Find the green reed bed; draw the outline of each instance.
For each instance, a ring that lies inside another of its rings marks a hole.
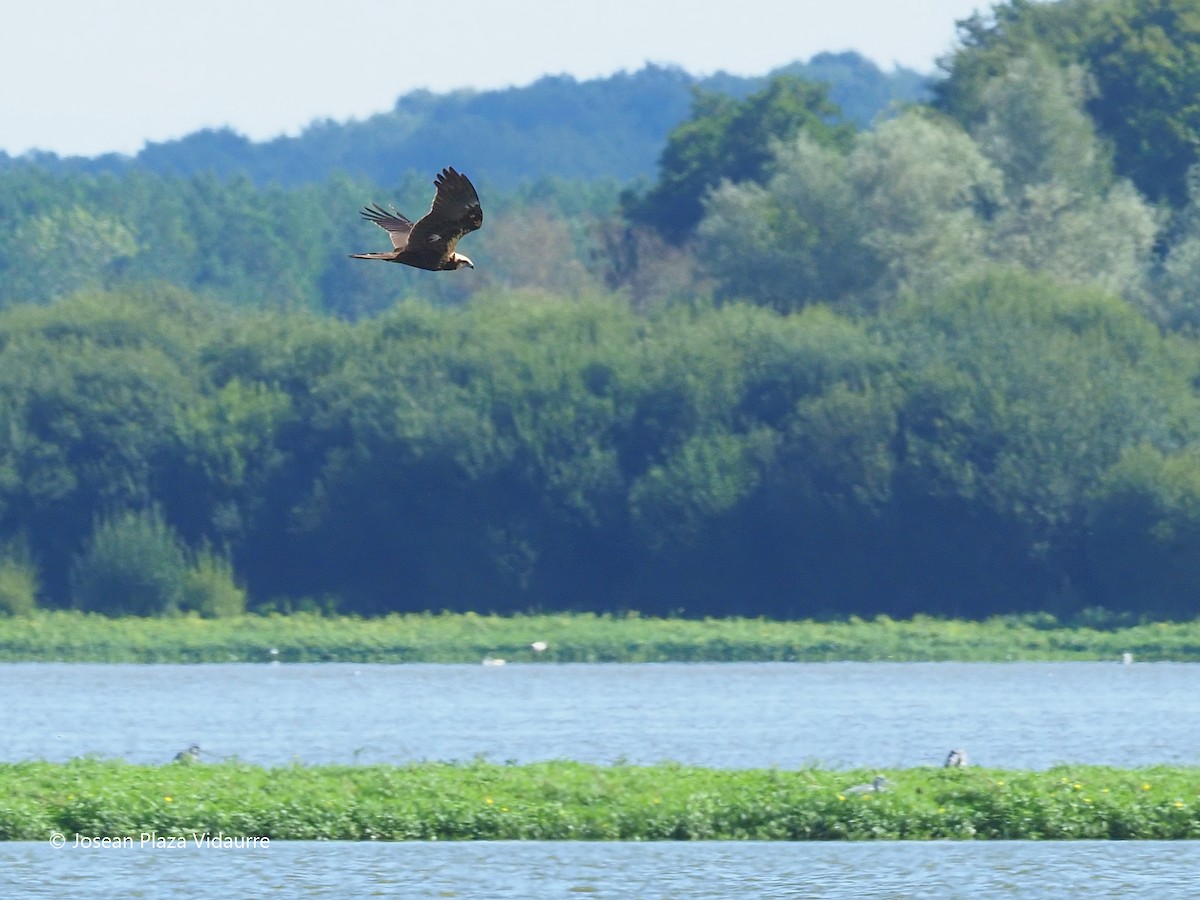
[[[136,766],[117,761],[82,759],[62,764],[39,762],[0,765],[0,839],[42,841],[59,832],[72,845],[76,835],[98,838],[187,837],[222,834],[227,837],[302,840],[674,840],[1067,839],[1200,839],[1200,769],[1158,767],[1134,770],[1084,766],[1035,771],[921,768],[885,771],[891,786],[883,793],[854,793],[847,788],[874,778],[875,771],[777,770],[713,770],[668,764],[599,766],[560,761],[523,765],[426,763],[401,766],[263,768],[230,762]]]
[[[77,612],[43,611],[28,616],[0,617],[0,661],[141,662],[443,662],[477,662],[489,655],[515,662],[817,661],[943,661],[1117,660],[1127,651],[1138,661],[1200,661],[1200,622],[1146,624],[1122,628],[1065,627],[1045,616],[995,618],[980,622],[922,617],[901,621],[884,618],[827,622],[728,618],[697,620],[559,613],[543,615],[397,614],[372,619],[304,613],[241,616],[227,619],[203,619],[195,616],[110,618]],[[544,651],[533,650],[533,643],[545,643]]]

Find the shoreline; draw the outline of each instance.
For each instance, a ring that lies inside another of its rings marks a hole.
[[[839,621],[745,619],[656,619],[630,614],[617,616],[582,613],[529,614],[506,616],[457,613],[393,614],[377,618],[293,613],[206,619],[191,614],[160,618],[112,617],[71,611],[39,611],[29,616],[0,617],[0,662],[200,663],[345,662],[364,663],[603,662],[883,662],[1000,662],[1071,661],[1200,662],[1200,621],[1148,623],[1113,629],[1063,625],[1044,615],[1005,616],[976,621],[918,616],[907,620],[850,618]]]

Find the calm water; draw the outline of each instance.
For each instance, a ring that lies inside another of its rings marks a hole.
[[[168,665],[0,664],[0,760],[63,759],[89,754],[160,764],[194,741],[210,760],[230,755],[261,764],[467,759],[479,755],[498,761],[569,758],[595,762],[672,760],[718,767],[790,766],[881,767],[939,764],[950,747],[965,746],[976,764],[1037,769],[1063,761],[1131,766],[1159,763],[1200,764],[1200,666],[1179,664],[942,664],[509,665],[502,667],[414,665]],[[61,897],[401,896],[406,897],[1008,897],[1190,897],[1200,882],[1200,843],[754,843],[466,843],[350,844],[278,842],[266,849],[54,849],[47,843],[0,843],[0,896]]]
[[[1116,842],[841,843],[825,844],[735,843],[414,843],[394,844],[281,842],[257,851],[207,850],[58,850],[36,843],[0,844],[0,895],[21,897],[88,898],[103,896],[192,898],[258,896],[302,897],[509,898],[720,898],[731,897],[894,898],[927,897],[963,898],[1020,897],[1159,898],[1194,897],[1200,880],[1200,843]]]
[[[1200,765],[1200,664],[1030,663],[559,665],[192,665],[0,664],[0,760],[65,759],[90,754],[145,763],[163,763],[192,742],[202,746],[205,760],[233,756],[252,763],[363,763],[469,759],[478,755],[500,762],[567,758],[598,763],[675,761],[724,768],[775,766],[902,767],[941,763],[950,748],[965,746],[975,764],[1008,768],[1043,768],[1062,762],[1136,766],[1160,763]]]

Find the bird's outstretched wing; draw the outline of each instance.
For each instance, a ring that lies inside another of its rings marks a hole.
[[[394,209],[390,212],[382,208],[379,204],[375,203],[370,207],[365,207],[361,212],[362,217],[378,225],[388,232],[394,250],[403,251],[409,243],[410,235],[414,228],[414,223]]]
[[[483,216],[478,194],[469,179],[451,167],[446,167],[436,177],[434,183],[437,189],[431,208],[411,229],[408,239],[408,247],[414,250],[439,248],[442,256],[453,255],[455,244],[464,235],[481,227]]]

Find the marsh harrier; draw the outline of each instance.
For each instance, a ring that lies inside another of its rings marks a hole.
[[[390,213],[377,204],[363,209],[360,215],[388,231],[393,247],[391,252],[351,254],[352,258],[385,260],[433,271],[458,269],[465,266],[474,268],[473,262],[466,256],[455,251],[456,244],[464,235],[481,227],[483,216],[477,192],[467,177],[447,166],[435,177],[436,194],[429,212],[415,223],[394,209]]]

